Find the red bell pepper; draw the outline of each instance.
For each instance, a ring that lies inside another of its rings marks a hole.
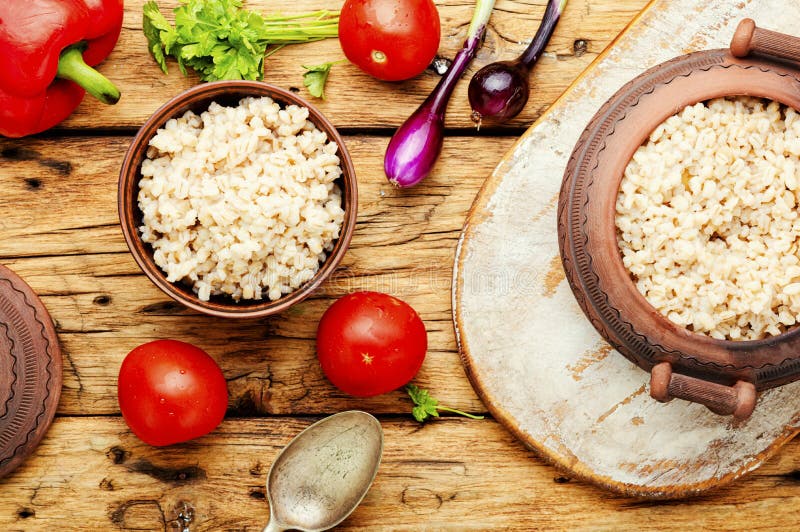
[[[81,102],[86,91],[106,103],[116,103],[120,93],[111,82],[92,68],[108,56],[116,44],[122,26],[123,0],[0,0],[0,134],[10,137],[19,137],[43,131],[63,121]]]

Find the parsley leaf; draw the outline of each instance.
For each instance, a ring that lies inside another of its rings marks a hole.
[[[332,66],[338,62],[328,62],[319,65],[311,66],[302,66],[306,71],[303,76],[303,84],[307,87],[310,94],[315,97],[324,99],[324,87]]]
[[[143,9],[143,31],[148,41],[148,49],[165,74],[168,72],[167,68],[165,52],[165,42],[174,42],[174,29],[160,11],[157,5],[154,1],[149,1],[144,4]]]
[[[241,9],[241,0],[185,0],[185,3],[174,10],[176,30],[181,47],[175,58],[196,70],[204,81],[248,79],[259,80],[263,78],[263,59],[268,43],[263,37],[264,27],[264,20],[259,14]]]
[[[267,48],[274,45],[272,51],[287,44],[314,41],[338,36],[338,14],[323,10],[298,15],[265,17],[256,12],[242,9],[242,0],[181,0],[181,5],[174,9],[175,25],[171,25],[158,8],[156,2],[151,0],[143,5],[143,30],[148,42],[148,49],[163,71],[167,73],[166,56],[175,57],[181,70],[186,76],[186,66],[194,69],[202,80],[238,79],[261,80],[264,75],[264,60]]]
[[[412,414],[416,421],[422,423],[431,417],[439,417],[439,410],[453,413],[467,417],[471,419],[484,419],[484,417],[466,413],[455,409],[438,405],[438,401],[431,396],[427,390],[421,389],[416,386],[411,384],[404,387],[407,393],[413,401],[415,405],[412,409]]]

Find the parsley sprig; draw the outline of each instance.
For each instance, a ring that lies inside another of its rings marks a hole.
[[[302,65],[306,71],[303,76],[304,84],[307,88],[310,94],[315,97],[324,99],[324,87],[332,66],[346,61],[346,59],[341,61],[327,62],[322,64],[310,66]]]
[[[415,405],[412,410],[412,414],[416,421],[422,423],[431,417],[439,417],[439,411],[451,412],[472,419],[484,419],[484,416],[470,414],[462,411],[439,405],[437,400],[430,396],[428,391],[420,388],[412,384],[408,384],[405,389]]]
[[[286,45],[315,41],[338,36],[338,13],[323,10],[290,16],[279,15],[265,16],[242,8],[242,0],[181,0],[183,4],[174,9],[175,25],[171,24],[160,11],[155,1],[146,2],[143,7],[143,31],[148,41],[148,49],[163,71],[167,73],[167,56],[175,58],[182,73],[186,75],[187,67],[194,69],[202,80],[240,79],[261,80],[264,75],[264,58]]]

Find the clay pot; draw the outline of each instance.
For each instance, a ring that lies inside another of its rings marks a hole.
[[[716,413],[746,420],[754,409],[757,391],[785,384],[800,378],[800,327],[778,336],[756,341],[720,341],[674,324],[652,307],[639,293],[621,259],[615,228],[615,204],[624,171],[632,156],[659,124],[686,106],[723,96],[745,95],[768,98],[800,110],[800,65],[785,60],[800,61],[800,39],[756,28],[751,19],[741,22],[729,49],[703,51],[679,57],[650,69],[620,89],[596,114],[583,133],[574,150],[565,173],[559,200],[558,229],[562,261],[570,284],[581,307],[600,334],[624,356],[651,373],[651,395],[661,402],[677,397],[701,403]]]

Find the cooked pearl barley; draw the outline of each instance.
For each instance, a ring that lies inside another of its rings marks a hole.
[[[190,111],[179,118],[169,120],[153,138],[142,166],[138,204],[143,214],[142,239],[153,246],[155,263],[165,272],[170,282],[188,282],[201,300],[208,300],[213,295],[230,295],[234,300],[267,298],[275,300],[299,287],[312,278],[339,236],[344,217],[340,190],[333,182],[342,175],[336,144],[308,120],[308,109],[294,105],[283,108],[268,97],[242,99],[237,107],[223,107],[214,102],[199,116]]]
[[[749,340],[780,334],[800,320],[800,219],[795,207],[800,199],[800,116],[795,110],[773,102],[747,97],[717,99],[687,107],[658,126],[644,145],[639,148],[625,170],[616,204],[616,226],[624,265],[632,272],[637,288],[652,305],[674,323],[718,339]]]

